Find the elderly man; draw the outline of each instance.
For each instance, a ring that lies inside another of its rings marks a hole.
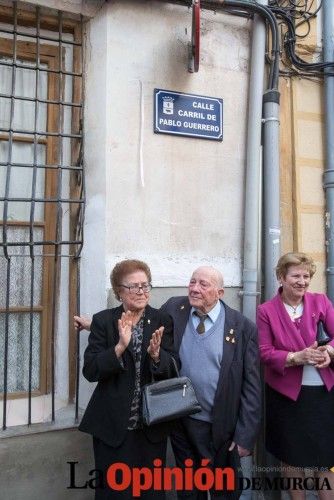
[[[181,420],[179,427],[172,436],[172,444],[177,465],[182,467],[185,459],[192,458],[195,467],[199,467],[202,459],[209,458],[213,467],[232,466],[237,472],[240,468],[240,458],[250,455],[254,446],[260,425],[261,413],[261,387],[259,371],[259,359],[256,327],[243,315],[227,306],[222,300],[224,294],[223,277],[219,271],[212,267],[200,267],[194,271],[189,284],[188,297],[172,297],[161,308],[173,318],[175,349],[179,351],[181,363],[181,375],[190,376],[203,411]],[[205,500],[208,492],[198,491],[178,492],[178,499]],[[211,498],[238,498],[239,494],[212,492]]]
[[[182,468],[186,459],[192,459],[195,468],[200,467],[202,459],[209,459],[212,467],[233,467],[237,474],[240,469],[240,457],[245,457],[251,454],[257,437],[261,418],[261,390],[257,333],[255,325],[240,313],[227,306],[222,300],[224,293],[223,276],[216,268],[203,266],[195,270],[190,280],[188,292],[188,297],[172,297],[160,308],[174,319],[174,346],[179,352],[181,363],[181,375],[187,375],[192,381],[203,411],[181,420],[171,439],[177,465]],[[207,500],[207,492],[194,489],[193,491],[178,491],[178,498],[190,500]],[[239,498],[240,493],[211,491],[211,499]],[[75,326],[88,329],[91,321],[75,316]]]

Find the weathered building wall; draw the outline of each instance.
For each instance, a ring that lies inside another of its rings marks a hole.
[[[243,207],[246,115],[248,86],[249,33],[245,21],[224,14],[203,13],[202,32],[202,48],[200,70],[196,75],[187,72],[187,45],[190,35],[191,13],[183,7],[173,7],[156,2],[139,5],[129,1],[110,4],[108,11],[109,32],[107,46],[111,48],[107,62],[109,70],[107,101],[107,147],[108,151],[107,172],[106,232],[107,260],[110,268],[119,259],[133,255],[144,257],[152,265],[155,284],[166,286],[184,286],[188,281],[191,272],[200,262],[217,265],[223,269],[227,286],[239,286],[241,282],[241,256],[243,225]],[[154,87],[224,98],[224,141],[220,142],[154,134],[152,122],[153,112],[153,91]],[[141,153],[145,186],[141,185],[139,171]],[[141,152],[140,133],[143,137]]]
[[[281,135],[281,207],[282,229],[282,253],[293,250],[306,252],[314,258],[317,266],[317,271],[312,281],[311,287],[313,291],[326,292],[326,281],[325,268],[326,264],[325,227],[325,197],[322,183],[325,164],[324,142],[325,138],[323,107],[323,86],[321,80],[311,80],[304,78],[293,77],[292,79],[281,79],[280,88],[282,94]],[[312,20],[312,28],[309,35],[297,49],[300,57],[308,61],[319,60],[321,48],[321,20]]]
[[[187,45],[190,39],[191,13],[185,7],[168,5],[157,2],[136,2],[124,1],[107,4],[90,23],[87,41],[86,118],[87,192],[88,196],[85,257],[89,268],[89,240],[99,245],[91,232],[91,225],[101,224],[100,213],[105,225],[104,255],[100,253],[100,261],[106,260],[106,288],[108,284],[109,270],[118,259],[133,256],[145,258],[152,266],[155,286],[183,286],[187,283],[191,270],[200,263],[211,263],[223,268],[227,286],[241,286],[241,250],[242,246],[246,116],[248,86],[249,22],[223,14],[203,12],[200,72],[192,75],[187,70]],[[224,98],[224,142],[219,142],[153,134],[153,91],[155,87]],[[83,264],[83,282],[88,284],[90,272]],[[141,167],[144,175],[144,186],[140,177]],[[97,35],[102,41],[97,44]]]

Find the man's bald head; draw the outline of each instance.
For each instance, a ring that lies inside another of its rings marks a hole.
[[[223,284],[223,276],[219,270],[211,266],[201,266],[193,272],[189,285],[189,293],[188,293],[190,304],[202,313],[207,313],[215,306],[219,299],[223,297],[224,291]]]
[[[216,268],[212,266],[200,266],[193,272],[193,276],[196,273],[204,273],[211,277],[211,279],[215,280],[219,288],[223,288],[224,286],[224,281],[222,273]]]

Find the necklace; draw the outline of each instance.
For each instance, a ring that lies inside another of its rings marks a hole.
[[[296,306],[294,306],[285,302],[284,303],[289,314],[291,316],[294,318],[295,318],[298,313],[299,317],[302,313],[303,309],[303,304],[302,302]],[[288,309],[287,308],[290,308],[290,310]]]
[[[295,307],[289,304],[288,305],[292,310],[292,314],[295,315],[296,315],[297,311],[297,309],[299,305],[298,305]]]

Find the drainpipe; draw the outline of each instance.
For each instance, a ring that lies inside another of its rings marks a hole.
[[[261,194],[261,137],[262,99],[264,87],[264,69],[266,37],[266,29],[264,19],[256,14],[253,21],[253,25],[249,90],[248,122],[247,131],[246,165],[245,205],[244,254],[242,304],[243,314],[254,322],[255,320],[258,291],[258,276],[259,236],[260,230],[259,217]],[[261,5],[267,5],[269,0],[260,0]]]
[[[326,203],[326,220],[325,224],[327,255],[327,292],[329,297],[332,302],[334,301],[334,208],[334,77],[326,74],[328,72],[333,72],[333,68],[329,68],[324,70],[324,95],[325,105],[326,165],[324,175],[324,184]],[[334,4],[333,0],[323,0],[323,7],[322,15],[323,23],[323,54],[324,62],[330,62],[334,61]]]
[[[269,90],[264,94],[263,113],[263,150],[264,170],[263,177],[264,181],[263,185],[264,189],[264,272],[265,276],[264,283],[264,292],[265,300],[271,299],[277,292],[277,281],[275,273],[275,268],[280,255],[280,182],[279,159],[279,106],[280,94],[275,87],[273,90]]]

